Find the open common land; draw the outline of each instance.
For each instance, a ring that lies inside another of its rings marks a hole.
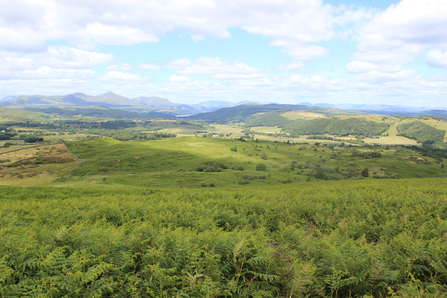
[[[166,119],[126,119],[77,115],[72,117],[25,111],[10,113],[3,111],[1,123],[3,138],[0,154],[0,297],[444,297],[447,292],[447,206],[445,132],[445,118],[436,117],[400,117],[377,115],[339,115],[292,111],[273,113],[258,113],[246,122],[210,123],[202,120]],[[358,123],[356,130],[346,131],[346,124]]]

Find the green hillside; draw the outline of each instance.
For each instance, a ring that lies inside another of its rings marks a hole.
[[[363,114],[363,112],[342,110],[327,108],[311,107],[299,105],[271,104],[262,105],[258,104],[245,104],[239,106],[227,108],[222,108],[213,112],[199,114],[188,117],[188,119],[195,120],[201,120],[213,123],[220,123],[222,124],[230,122],[244,122],[252,116],[261,113],[265,113],[277,111],[293,111],[297,110],[309,112],[323,113],[329,115],[342,115]]]
[[[82,185],[89,184],[142,186],[156,188],[239,187],[244,184],[263,186],[290,183],[302,183],[316,179],[329,180],[373,178],[393,178],[440,177],[445,175],[443,164],[447,154],[431,157],[417,149],[404,148],[358,147],[336,147],[234,140],[221,138],[185,137],[150,141],[140,141],[122,142],[111,139],[97,139],[66,144],[73,154],[87,161],[70,175],[55,182],[61,185]],[[217,162],[226,166],[219,169],[212,169]],[[266,171],[257,170],[258,164],[265,164]],[[366,169],[367,174],[361,173]]]
[[[281,112],[271,112],[273,113],[268,113],[257,116],[247,120],[245,123],[246,128],[247,127],[268,126],[273,126],[282,127],[288,124],[292,121],[280,115]]]
[[[390,128],[389,124],[385,123],[380,123],[373,121],[368,121],[364,119],[356,118],[341,119],[335,118],[322,118],[320,119],[303,120],[301,119],[297,120],[285,126],[283,130],[292,134],[293,135],[304,135],[325,134],[329,134],[337,136],[345,136],[349,135],[360,136],[375,136],[380,135]]]
[[[69,109],[53,108],[49,108],[25,108],[24,110],[60,116],[66,118],[71,118],[74,116],[109,118],[122,119],[122,118],[131,119],[146,119],[163,118],[168,119],[175,118],[175,113],[149,112],[133,112],[117,109],[106,108],[98,107],[85,108]]]
[[[444,137],[447,131],[443,130],[437,129],[431,126],[420,121],[413,121],[398,125],[397,128],[400,134],[406,137],[417,140],[420,143],[424,144],[429,145],[437,143],[441,143],[444,141]]]

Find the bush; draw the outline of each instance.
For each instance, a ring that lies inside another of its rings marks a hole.
[[[264,153],[262,153],[260,157],[261,159],[266,160],[267,160],[267,155]]]
[[[28,137],[24,139],[24,142],[27,143],[31,143],[42,142],[43,140],[43,138],[35,137],[31,137],[33,136],[29,137]]]
[[[242,185],[247,184],[249,184],[251,182],[247,179],[243,179],[239,180],[238,184]]]
[[[361,172],[361,175],[364,177],[368,177],[369,175],[369,173],[368,168],[364,168]]]
[[[237,152],[237,148],[238,147],[234,146],[229,149],[232,151]]]
[[[244,171],[244,168],[240,166],[233,166],[232,169],[235,170]]]
[[[284,165],[278,169],[278,171],[285,172],[289,172],[291,168],[289,165]]]
[[[256,166],[256,171],[265,171],[267,168],[266,164],[262,163],[258,163]]]
[[[207,172],[220,172],[224,169],[228,169],[228,166],[220,162],[209,162],[198,165],[193,169],[196,171],[202,172],[200,171]]]

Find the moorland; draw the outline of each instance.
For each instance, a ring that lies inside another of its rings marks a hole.
[[[398,297],[441,297],[447,293],[447,241],[447,196],[445,164],[447,159],[447,118],[432,115],[416,116],[388,115],[314,107],[249,104],[178,118],[172,110],[134,111],[95,106],[28,108],[0,107],[0,297]]]

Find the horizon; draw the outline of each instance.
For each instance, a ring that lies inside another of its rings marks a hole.
[[[53,0],[42,3],[25,0],[0,4],[0,97],[40,94],[50,96],[83,93],[95,96],[110,92],[129,98],[156,96],[167,99],[171,102],[189,104],[210,101],[298,104],[304,102],[334,104],[370,104],[435,108],[446,108],[447,86],[447,2],[439,0],[420,2],[413,0],[391,1],[343,1],[339,0],[273,1],[268,0],[255,4],[250,1],[226,2],[209,0],[205,2],[163,1],[146,2],[141,0],[126,2],[121,0],[71,3]]]

